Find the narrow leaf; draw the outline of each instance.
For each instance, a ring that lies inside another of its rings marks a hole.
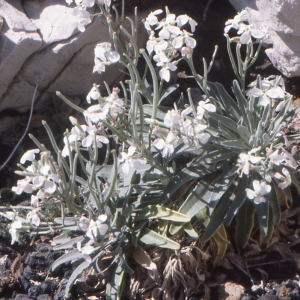
[[[54,271],[58,266],[62,264],[70,261],[74,259],[76,259],[81,256],[81,253],[76,249],[74,249],[70,251],[69,252],[64,254],[55,261],[52,265],[52,271]]]
[[[68,281],[65,288],[65,297],[68,298],[71,296],[70,293],[70,291],[74,283],[78,276],[80,276],[83,272],[84,270],[90,266],[90,262],[86,261],[84,261],[74,270],[72,274],[68,280]]]
[[[222,225],[217,231],[214,236],[213,238],[217,246],[217,250],[214,256],[213,261],[213,267],[218,267],[225,254],[227,249],[228,243],[224,242],[224,240],[227,240],[227,234],[224,225]],[[222,239],[218,238],[221,237],[222,237]]]
[[[151,219],[155,218],[156,219],[161,219],[173,221],[178,222],[188,222],[190,221],[190,217],[189,217],[184,214],[168,208],[157,205],[150,205],[139,211],[138,210],[135,220],[136,221]]]
[[[235,240],[236,246],[241,248],[245,248],[247,244],[251,234],[254,224],[255,207],[253,202],[249,200],[246,200],[241,207],[237,213],[236,217],[235,236]]]
[[[139,240],[144,243],[150,245],[156,246],[158,247],[171,249],[176,250],[180,249],[180,245],[176,242],[164,236],[160,235],[154,231],[149,229],[150,228],[144,227],[139,237]]]

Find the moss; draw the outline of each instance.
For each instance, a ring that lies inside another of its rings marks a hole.
[[[44,217],[47,222],[52,222],[55,218],[60,216],[61,212],[60,207],[54,200],[47,200],[42,203],[42,213]]]

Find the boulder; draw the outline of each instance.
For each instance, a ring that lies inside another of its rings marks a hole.
[[[109,85],[118,80],[120,75],[119,67],[111,66],[106,68],[106,72],[101,74],[96,73],[92,74],[94,63],[94,48],[96,44],[106,41],[110,42],[109,34],[107,28],[98,18],[94,18],[93,22],[86,27],[85,33],[78,32],[78,17],[73,15],[74,5],[69,5],[63,0],[28,0],[24,1],[18,0],[0,0],[0,112],[6,109],[13,109],[23,113],[29,109],[36,84],[39,83],[37,94],[38,103],[43,103],[43,100],[49,99],[57,90],[67,96],[80,96],[85,97],[94,83],[100,84],[104,88],[103,82],[105,79]],[[89,12],[93,13],[95,8],[89,8]]]
[[[244,9],[248,12],[248,17],[250,24],[255,24],[255,26],[262,27],[266,26],[269,32],[269,37],[267,42],[273,46],[267,49],[266,48],[266,53],[275,67],[287,77],[300,76],[300,20],[299,16],[300,6],[300,0],[276,0],[272,1],[260,0],[229,0],[238,12]]]

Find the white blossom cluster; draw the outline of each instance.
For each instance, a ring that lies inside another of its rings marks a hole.
[[[147,50],[151,56],[154,52],[153,58],[157,66],[161,67],[159,74],[162,79],[169,82],[170,78],[170,71],[175,71],[177,63],[176,59],[178,55],[179,50],[183,56],[196,46],[196,40],[192,37],[193,34],[182,28],[187,24],[189,24],[192,32],[195,32],[196,21],[186,15],[180,15],[176,17],[176,15],[169,12],[166,7],[166,18],[159,21],[157,16],[164,12],[160,9],[150,13],[146,19],[144,24],[149,34],[149,39],[146,46]],[[158,31],[158,37],[156,37],[155,31]]]
[[[78,30],[82,32],[86,31],[85,30],[85,26],[86,26],[91,23],[91,20],[92,16],[87,10],[87,8],[92,8],[95,4],[95,0],[66,0],[67,4],[73,4],[74,2],[78,6],[73,9],[73,13],[78,19]],[[111,0],[98,0],[97,2],[100,4],[105,5],[109,7],[111,3]]]
[[[216,107],[208,100],[200,100],[195,110],[190,106],[180,112],[177,108],[175,103],[174,108],[167,112],[164,118],[164,126],[170,129],[170,130],[159,128],[157,127],[153,132],[158,138],[154,140],[153,144],[155,148],[161,151],[163,157],[171,156],[174,152],[175,146],[182,142],[189,146],[193,150],[201,148],[201,145],[206,144],[209,140],[211,135],[206,130],[207,126],[205,118],[206,112],[216,112]]]
[[[276,112],[280,111],[284,102],[283,100],[287,94],[285,91],[284,81],[282,80],[284,79],[279,76],[271,76],[261,80],[261,88],[257,88],[257,81],[252,82],[249,86],[250,87],[246,95],[250,97],[251,96],[260,98],[259,99],[259,103],[261,106],[265,106],[269,104],[271,105],[269,106],[274,107],[275,103],[275,101],[273,100],[281,101],[276,107]]]
[[[259,28],[261,29],[254,28],[254,26],[252,23],[251,25],[247,24],[248,19],[247,18],[247,12],[244,10],[240,12],[232,19],[230,19],[224,24],[226,25],[224,31],[227,34],[231,28],[237,30],[237,34],[240,35],[240,43],[243,44],[247,44],[251,43],[252,39],[252,37],[256,39],[256,41],[259,41],[265,38],[267,34],[267,32],[265,28]]]
[[[292,182],[290,172],[292,170],[296,170],[297,164],[293,156],[297,153],[297,146],[293,146],[290,153],[282,147],[281,151],[280,149],[274,150],[271,148],[266,148],[265,155],[260,154],[260,147],[251,150],[246,153],[241,153],[239,156],[238,163],[240,176],[244,175],[249,175],[251,170],[261,171],[261,173],[265,173],[264,180],[259,181],[254,179],[253,186],[254,190],[246,189],[247,195],[249,199],[253,199],[256,204],[267,201],[264,195],[271,191],[271,186],[266,183],[268,182],[275,181],[280,189],[285,189],[290,186]],[[290,147],[288,143],[285,144],[288,149]],[[275,171],[281,168],[280,172]],[[280,167],[284,165],[287,167]]]
[[[95,61],[95,65],[93,69],[93,73],[97,72],[100,74],[105,71],[105,67],[106,65],[110,65],[116,63],[120,60],[120,56],[117,52],[112,50],[111,47],[111,43],[105,42],[96,45],[94,52],[95,56],[94,61]]]

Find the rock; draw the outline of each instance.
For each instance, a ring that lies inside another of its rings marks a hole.
[[[240,285],[233,282],[227,282],[223,285],[218,286],[218,293],[219,299],[236,300],[242,299],[241,298],[244,293],[244,287]]]
[[[238,11],[245,9],[248,13],[250,23],[260,27],[267,26],[270,35],[266,43],[273,44],[272,48],[266,49],[266,53],[275,67],[286,76],[289,77],[300,76],[300,20],[297,13],[300,11],[300,0],[293,0],[289,1],[281,0],[274,1],[256,0],[229,0]]]
[[[34,299],[24,294],[19,294],[13,299],[16,300],[32,300]]]
[[[85,97],[94,83],[100,84],[105,91],[103,83],[104,79],[110,85],[120,77],[119,67],[109,66],[103,74],[92,74],[94,63],[94,48],[96,44],[106,41],[110,42],[109,34],[106,26],[96,16],[84,33],[80,33],[77,28],[78,20],[73,14],[74,5],[69,6],[64,0],[43,0],[39,1],[31,0],[24,1],[18,0],[0,0],[0,22],[2,19],[0,58],[0,111],[7,109],[14,109],[24,113],[29,109],[36,84],[39,83],[37,94],[38,101],[42,106],[43,101],[50,98],[58,90],[63,94],[70,97],[77,96]],[[95,7],[89,9],[90,14],[95,11]],[[143,30],[145,37],[147,33]]]

